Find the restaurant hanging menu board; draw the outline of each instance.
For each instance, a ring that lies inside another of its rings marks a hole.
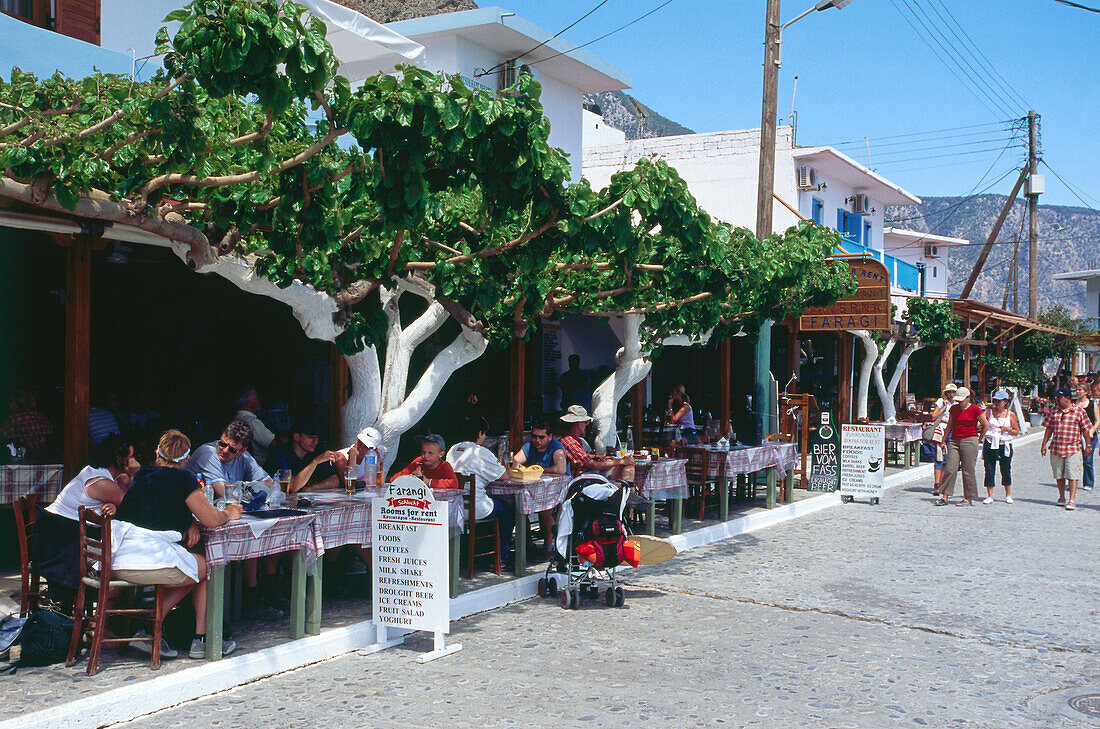
[[[882,497],[884,489],[885,461],[884,457],[885,427],[881,425],[843,424],[841,429],[840,474],[840,493],[842,497],[859,497],[877,500]]]
[[[800,331],[844,331],[853,329],[874,330],[885,330],[890,328],[891,322],[890,282],[888,270],[881,262],[869,257],[846,259],[859,287],[854,295],[840,300],[828,307],[810,307],[805,309],[799,321]]]
[[[422,630],[443,633],[449,633],[448,520],[448,502],[435,502],[431,489],[415,476],[405,476],[388,485],[382,496],[372,500],[373,557],[373,623],[410,630]]]
[[[810,473],[807,487],[809,491],[837,491],[840,473],[840,435],[833,424],[831,412],[822,410],[819,426],[810,441]]]

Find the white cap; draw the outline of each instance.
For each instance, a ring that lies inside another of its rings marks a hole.
[[[954,398],[954,402],[961,402],[971,396],[971,392],[969,388],[965,387],[961,387],[956,390]]]
[[[381,438],[379,431],[373,427],[367,427],[359,433],[356,440],[365,446],[375,448],[379,446]]]

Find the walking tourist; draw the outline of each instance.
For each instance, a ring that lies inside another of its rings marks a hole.
[[[985,486],[988,496],[982,503],[988,505],[994,502],[993,496],[996,470],[999,462],[1001,475],[1001,482],[1006,494],[1005,502],[1009,504],[1014,503],[1011,493],[1011,464],[1013,452],[1013,438],[1021,432],[1016,414],[1009,407],[1012,397],[1006,390],[999,389],[992,396],[993,403],[986,415],[989,425],[983,440],[983,459],[985,470]]]
[[[934,495],[940,495],[941,485],[946,456],[946,441],[945,436],[949,411],[958,387],[953,383],[949,383],[944,387],[942,396],[936,402],[932,414],[933,431],[931,441],[935,449],[934,472]]]
[[[571,475],[570,465],[563,444],[552,435],[548,422],[543,419],[537,419],[532,425],[529,442],[513,455],[513,463],[518,466],[538,465],[543,467],[543,473],[550,475]],[[549,554],[553,548],[553,537],[556,521],[554,508],[539,512],[539,516],[542,532],[546,537],[545,551]]]
[[[301,491],[337,488],[340,484],[333,464],[337,457],[336,452],[327,450],[316,454],[321,430],[317,419],[309,417],[299,417],[294,420],[291,428],[290,441],[287,445],[276,448],[269,456],[269,465],[272,471],[290,470],[292,475],[288,490],[291,494]]]
[[[960,468],[963,475],[963,498],[956,506],[970,506],[977,495],[975,468],[979,444],[989,426],[983,410],[971,401],[971,392],[969,388],[962,387],[957,389],[950,412],[948,424],[946,431],[947,453],[941,485],[941,496],[933,503],[937,506],[947,505],[949,499],[953,493],[955,480]]]
[[[503,500],[487,494],[485,485],[502,477],[506,469],[484,445],[488,424],[484,417],[467,418],[463,423],[464,440],[456,444],[447,452],[446,459],[456,473],[474,476],[474,516],[477,521],[500,520],[500,540],[501,554],[507,557],[512,548],[515,516],[515,509]]]
[[[1056,480],[1059,494],[1057,504],[1074,511],[1076,493],[1083,469],[1082,444],[1085,440],[1090,442],[1093,434],[1092,427],[1084,410],[1073,402],[1074,392],[1068,387],[1061,387],[1054,394],[1056,406],[1049,412],[1043,423],[1045,431],[1040,451],[1043,456],[1047,455],[1049,445],[1050,459],[1053,475]]]
[[[459,489],[458,483],[451,465],[444,459],[446,448],[444,439],[439,434],[429,434],[422,436],[416,436],[416,441],[421,444],[421,455],[413,460],[409,465],[391,476],[391,481],[402,475],[412,475],[421,479],[430,487],[434,489]]]
[[[191,454],[189,438],[177,430],[169,430],[163,434],[157,445],[155,465],[143,467],[138,471],[117,510],[113,532],[113,574],[122,579],[139,584],[171,585],[162,598],[164,615],[185,597],[190,594],[195,613],[194,636],[188,653],[191,658],[204,659],[206,648],[207,567],[204,553],[191,552],[201,540],[200,526],[217,527],[241,516],[242,510],[239,504],[226,504],[224,510],[215,509],[206,498],[194,474],[185,468]],[[183,544],[149,532],[175,532],[183,537]],[[159,655],[172,659],[178,653],[164,641]],[[229,654],[237,647],[233,640],[224,640],[223,655]],[[152,645],[145,643],[136,643],[131,646],[145,652],[152,652]],[[126,525],[141,526],[141,530],[127,529]],[[134,637],[149,637],[145,632]]]
[[[1096,447],[1095,442],[1097,429],[1100,424],[1100,402],[1090,397],[1092,388],[1089,382],[1081,380],[1076,388],[1076,405],[1083,410],[1090,423],[1090,435],[1083,440],[1083,458],[1082,489],[1088,491],[1093,490],[1095,481],[1094,464],[1093,460]]]
[[[612,480],[621,480],[633,482],[635,470],[633,457],[629,455],[624,458],[596,455],[585,451],[580,440],[592,419],[581,405],[571,405],[561,419],[570,429],[567,434],[560,439],[571,465],[571,472],[575,475],[588,471],[599,471]]]

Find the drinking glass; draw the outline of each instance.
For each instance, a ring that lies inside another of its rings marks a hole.
[[[225,503],[241,503],[242,489],[242,482],[230,482],[226,484],[225,491]]]
[[[276,475],[280,490],[285,494],[289,492],[289,487],[292,477],[292,471],[289,469],[279,469]]]

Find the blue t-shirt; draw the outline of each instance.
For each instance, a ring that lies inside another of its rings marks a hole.
[[[526,461],[526,465],[538,465],[546,469],[553,467],[554,463],[554,454],[558,449],[564,452],[564,448],[559,440],[555,438],[551,440],[549,445],[545,451],[540,453],[534,448],[531,442],[526,443],[522,449]],[[568,458],[566,458],[566,473],[571,474],[570,464]]]
[[[221,462],[217,455],[216,442],[210,442],[198,447],[191,456],[186,466],[186,470],[197,476],[201,476],[208,484],[218,481],[229,482],[265,481],[272,477],[259,465],[248,451],[244,451],[227,464]]]

